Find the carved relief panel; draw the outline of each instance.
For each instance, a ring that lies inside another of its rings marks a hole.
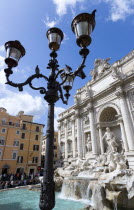
[[[89,125],[89,119],[88,115],[87,115],[83,117],[83,126],[85,126]]]

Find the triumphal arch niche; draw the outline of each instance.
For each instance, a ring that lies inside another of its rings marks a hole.
[[[101,107],[99,114],[98,115],[97,121],[98,127],[97,125],[99,132],[100,146],[100,150],[101,154],[106,153],[111,151],[112,152],[116,152],[116,151],[120,153],[124,151],[124,144],[122,138],[121,127],[119,121],[118,116],[120,116],[120,112],[117,106],[112,104],[107,104],[109,105],[105,105],[102,109]],[[112,134],[110,135],[109,133],[109,137],[111,137],[111,140],[107,141],[106,135],[107,131]],[[114,142],[111,142],[112,141]]]
[[[134,168],[134,50],[121,59],[117,61],[110,65],[110,58],[101,59],[99,58],[95,60],[94,64],[94,68],[90,70],[91,78],[89,82],[82,88],[78,89],[74,97],[74,105],[59,115],[58,124],[58,133],[59,143],[62,147],[59,159],[62,157],[63,164],[67,165],[74,161],[78,159],[89,159],[91,162],[96,160],[96,158],[103,154],[109,154],[113,153],[116,157],[116,153],[124,155],[126,160],[128,163],[130,168]]]

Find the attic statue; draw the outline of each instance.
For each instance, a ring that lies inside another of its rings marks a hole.
[[[110,64],[107,62],[111,59],[109,58],[105,59],[96,59],[94,63],[94,68],[95,69],[91,70],[92,79],[95,80],[97,79],[95,78],[102,76],[105,71],[106,71],[110,68]]]

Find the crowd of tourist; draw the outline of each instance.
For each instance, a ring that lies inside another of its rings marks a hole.
[[[4,189],[16,187],[21,186],[32,185],[40,183],[39,178],[38,180],[39,175],[39,174],[34,175],[32,174],[31,174],[28,176],[27,177],[25,173],[21,174],[17,173],[15,175],[13,174],[0,174],[0,189]]]

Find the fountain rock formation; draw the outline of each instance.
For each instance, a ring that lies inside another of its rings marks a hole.
[[[106,140],[107,144],[106,152],[97,157],[95,161],[91,162],[89,157],[83,160],[79,158],[74,162],[73,162],[68,166],[63,168],[59,168],[55,171],[58,182],[60,182],[60,188],[63,180],[62,193],[64,197],[69,197],[77,199],[85,199],[89,200],[91,204],[84,209],[105,210],[113,210],[121,209],[123,210],[134,209],[134,171],[128,168],[127,162],[125,156],[123,147],[118,150],[119,145],[116,141],[115,134],[111,132],[109,128],[106,128],[106,132],[102,138],[102,140]],[[90,149],[88,147],[87,151]]]

